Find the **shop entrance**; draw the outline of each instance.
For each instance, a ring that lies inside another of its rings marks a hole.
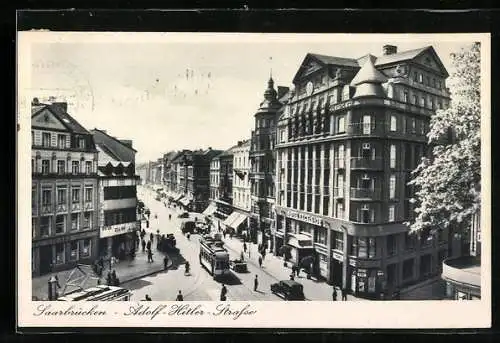
[[[40,268],[40,274],[46,274],[50,272],[51,272],[52,256],[52,246],[48,245],[49,246],[41,246],[40,249],[40,265],[39,270]]]
[[[333,285],[340,287],[342,287],[343,266],[343,262],[333,259],[331,265],[332,265],[331,269],[332,277],[332,281]]]

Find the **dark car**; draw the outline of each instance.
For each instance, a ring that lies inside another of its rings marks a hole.
[[[303,285],[295,281],[289,280],[283,280],[277,283],[271,284],[271,292],[282,297],[286,300],[306,300],[303,292]]]
[[[185,213],[181,213],[179,216],[178,214],[178,218],[189,218],[189,213],[187,212],[183,212]]]
[[[181,230],[183,234],[188,233],[193,234],[195,230],[196,224],[194,221],[186,221],[181,224]]]

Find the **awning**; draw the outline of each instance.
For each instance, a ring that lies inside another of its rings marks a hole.
[[[239,227],[239,225],[240,225],[247,219],[247,215],[241,213],[237,213],[237,215],[233,222],[229,225],[231,227],[235,229]]]
[[[203,215],[208,216],[213,214],[216,210],[216,205],[211,203],[212,204],[209,204],[207,208],[202,212]]]
[[[290,234],[288,240],[287,244],[294,247],[298,249],[311,248],[313,248],[313,245],[311,237],[301,234]]]
[[[233,212],[224,220],[223,224],[229,227],[231,227],[231,223],[236,220],[236,219],[239,214],[237,212]]]

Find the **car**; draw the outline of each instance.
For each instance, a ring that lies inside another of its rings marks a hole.
[[[282,297],[286,300],[306,300],[303,291],[303,285],[298,282],[290,280],[282,280],[277,283],[273,283],[270,287],[272,293]]]
[[[186,221],[181,224],[181,230],[183,234],[190,233],[190,234],[194,233],[196,225],[197,224],[193,221]]]

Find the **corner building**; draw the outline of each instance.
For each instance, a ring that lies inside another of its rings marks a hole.
[[[286,243],[290,248],[293,262],[298,262],[305,257],[312,256],[313,273],[329,283],[344,287],[355,296],[377,299],[383,291],[387,295],[400,288],[439,274],[441,264],[447,253],[446,235],[417,237],[408,234],[408,226],[404,223],[414,216],[411,200],[415,190],[407,185],[413,171],[426,153],[426,135],[431,117],[435,110],[448,106],[449,92],[444,85],[448,74],[433,48],[427,47],[398,53],[395,46],[385,45],[381,56],[366,55],[357,59],[307,54],[294,79],[294,90],[277,124],[276,201],[276,226],[272,234],[277,250]]]
[[[98,154],[92,134],[67,113],[67,103],[42,104],[35,98],[32,103],[32,152],[31,156],[32,178],[32,275],[41,275],[70,268],[80,264],[90,264],[97,257],[97,244],[99,235],[98,218],[98,181],[97,172]]]

